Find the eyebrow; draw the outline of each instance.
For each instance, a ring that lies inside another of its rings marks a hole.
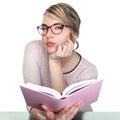
[[[50,26],[55,25],[59,24],[57,25],[62,24],[64,25],[64,23],[55,23],[51,25]],[[44,26],[48,26],[49,25],[47,25],[43,23],[42,25]]]
[[[45,24],[40,24],[43,26],[48,26]]]

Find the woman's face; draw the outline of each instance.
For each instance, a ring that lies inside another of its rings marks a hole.
[[[42,40],[43,40],[47,48],[48,53],[52,53],[57,47],[58,46],[64,44],[70,37],[70,28],[68,27],[64,27],[61,33],[57,34],[54,34],[49,27],[47,34],[43,36],[42,35]],[[43,17],[43,24],[47,26],[49,26],[53,25],[57,23],[61,23],[60,24],[62,23],[64,26],[64,24],[61,20],[54,17],[54,18],[50,16],[46,15]],[[54,28],[56,29],[60,30],[59,29],[62,27],[56,27],[58,28]]]

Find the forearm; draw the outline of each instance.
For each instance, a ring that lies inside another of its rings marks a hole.
[[[62,69],[61,62],[60,60],[56,60],[52,59],[49,58],[49,67],[50,71],[51,83],[51,88],[52,88],[60,92],[61,94],[66,87],[66,84],[64,80],[63,75]]]

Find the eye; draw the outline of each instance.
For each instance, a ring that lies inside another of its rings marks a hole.
[[[48,27],[46,26],[42,26],[39,28],[43,30],[43,31],[48,29]]]
[[[61,30],[65,27],[64,26],[63,24],[59,24],[54,26],[56,30],[59,29],[57,30]]]
[[[40,33],[45,33],[48,29],[48,27],[47,26],[43,26],[43,25],[38,29],[42,32]]]

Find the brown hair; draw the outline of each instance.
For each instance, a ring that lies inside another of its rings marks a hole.
[[[72,31],[71,32],[70,36],[74,43],[76,42],[77,43],[77,49],[79,45],[77,41],[76,41],[76,37],[80,36],[79,35],[80,24],[81,22],[80,18],[78,14],[75,10],[74,8],[69,5],[65,3],[59,3],[51,6],[47,9],[46,10],[44,14],[44,15],[48,14],[46,15],[51,15],[56,17],[63,21],[65,25],[68,25]]]

